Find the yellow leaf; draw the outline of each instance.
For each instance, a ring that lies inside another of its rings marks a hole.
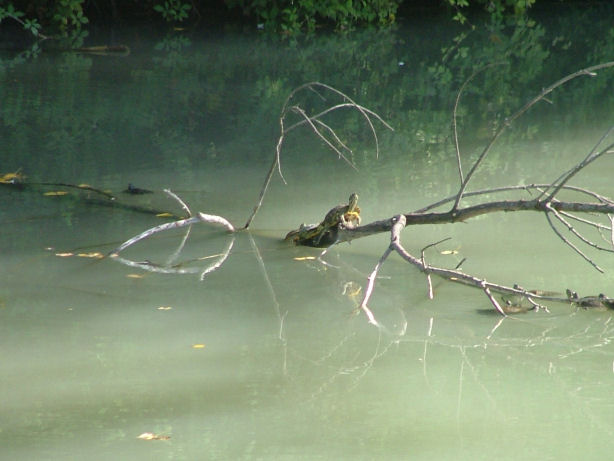
[[[83,188],[92,188],[92,186],[88,184],[84,183],[80,184],[76,187]]]
[[[205,347],[205,345],[203,344],[194,344],[193,343],[192,348],[197,349],[204,349]]]
[[[68,194],[68,192],[64,191],[51,191],[43,193],[44,196],[63,196]]]
[[[440,254],[445,255],[453,255],[458,254],[458,250],[444,250],[440,252]]]
[[[293,258],[293,260],[298,261],[315,260],[316,258],[312,256],[306,256],[302,257],[297,257]]]
[[[174,216],[172,214],[167,212],[162,212],[164,213],[160,213],[156,214],[156,217],[170,217]]]
[[[80,257],[92,258],[96,258],[101,259],[99,258],[104,258],[104,255],[98,252],[93,252],[89,253],[80,253],[76,255]]]
[[[170,310],[173,308],[170,306],[161,306],[156,309],[158,310],[164,311],[168,310]]]
[[[24,180],[26,176],[20,173],[19,169],[18,171],[17,171],[13,173],[8,173],[1,176],[0,177],[0,183],[10,183],[10,184]]]
[[[137,437],[138,439],[147,440],[166,440],[170,439],[170,436],[162,435],[146,432],[147,433],[143,433]]]
[[[74,253],[69,252],[66,252],[62,253],[55,253],[55,256],[62,257],[69,257],[74,256]]]
[[[137,279],[141,279],[145,276],[142,274],[136,274],[130,273],[132,274],[127,274],[126,277],[129,278]]]

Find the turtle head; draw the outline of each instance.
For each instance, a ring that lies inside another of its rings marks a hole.
[[[358,200],[358,194],[354,192],[350,195],[348,203],[350,209],[352,209],[355,207],[356,207]]]

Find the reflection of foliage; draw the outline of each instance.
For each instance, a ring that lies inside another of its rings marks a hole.
[[[287,0],[225,0],[230,7],[240,7],[246,15],[254,15],[266,29],[294,32],[303,29],[313,31],[317,25],[323,22],[329,22],[333,24],[339,29],[347,29],[358,23],[377,24],[386,24],[394,21],[396,12],[400,2],[399,0],[381,0],[369,2],[357,2],[337,0],[305,0],[298,2]]]
[[[83,25],[88,23],[88,18],[83,15],[83,6],[84,0],[61,0],[56,2],[53,8],[50,8],[48,13],[52,19],[52,23],[57,25],[62,36],[63,35],[68,35],[69,32],[74,30],[79,31]]]
[[[456,14],[454,15],[453,19],[462,23],[466,22],[467,18],[462,9],[471,6],[479,5],[485,9],[491,16],[492,20],[499,20],[503,19],[504,15],[511,11],[516,15],[522,15],[526,13],[530,7],[534,4],[536,0],[471,0],[471,5],[470,4],[469,0],[446,0],[447,3],[456,10]]]
[[[61,0],[52,2],[45,0],[40,0],[29,2],[17,2],[23,4],[21,9],[16,9],[11,2],[5,7],[0,7],[0,23],[4,18],[9,17],[17,21],[23,25],[24,29],[30,32],[35,36],[45,37],[41,34],[42,26],[38,19],[44,19],[45,24],[49,26],[53,31],[64,37],[69,36],[82,29],[80,28],[89,22],[88,18],[84,14],[83,5],[85,0]],[[34,11],[38,14],[39,18],[25,18],[25,11]]]
[[[10,59],[4,60],[0,58],[0,77],[4,70],[18,66],[26,62],[31,59],[38,57],[41,51],[41,49],[38,43],[33,43],[30,48],[20,52],[15,56]]]
[[[167,0],[162,3],[156,4],[153,8],[156,12],[160,13],[167,22],[182,22],[183,20],[188,18],[188,13],[192,7],[189,3],[185,3],[180,0]]]
[[[0,24],[5,18],[10,18],[18,22],[23,26],[24,30],[29,31],[32,35],[36,37],[40,35],[41,26],[37,20],[28,18],[22,19],[25,15],[24,11],[19,11],[15,9],[13,5],[9,3],[6,7],[0,6]]]
[[[77,157],[118,156],[128,165],[135,161],[132,146],[149,150],[148,163],[162,158],[187,167],[209,156],[229,164],[238,158],[269,158],[271,141],[277,136],[276,116],[286,94],[304,81],[323,80],[373,109],[395,125],[396,133],[381,140],[394,152],[406,151],[406,163],[429,162],[447,156],[450,109],[460,84],[478,68],[490,63],[502,63],[483,72],[467,87],[459,111],[459,128],[474,140],[485,139],[529,94],[567,71],[607,59],[614,51],[614,31],[603,13],[598,17],[586,14],[557,17],[558,24],[522,21],[514,26],[491,22],[455,39],[458,29],[446,28],[424,40],[423,35],[400,28],[361,31],[341,37],[329,34],[278,41],[270,37],[247,36],[206,45],[183,34],[169,35],[160,41],[148,62],[130,58],[118,67],[115,61],[69,54],[42,56],[25,66],[11,66],[5,55],[0,63],[0,101],[0,136],[16,151],[33,154],[53,150],[53,156],[31,157],[33,165],[9,164],[5,168],[44,171],[50,165],[64,164],[64,172]],[[596,120],[595,100],[604,108],[612,105],[611,80],[605,74],[587,84],[577,83],[574,90],[553,94],[561,130],[575,122],[562,116],[569,107],[580,117]],[[525,122],[512,126],[511,135],[528,139],[538,134],[529,114]],[[358,125],[358,117],[343,118],[344,131],[352,134],[343,142],[356,143],[363,135],[348,124]],[[36,72],[45,82],[27,89],[27,96],[16,90],[16,82],[30,80],[29,72]],[[372,155],[356,155],[359,168],[373,166]],[[570,30],[588,30],[577,40],[565,32]],[[317,162],[320,149],[311,140],[302,147],[313,146]],[[64,139],[69,149],[61,147]]]

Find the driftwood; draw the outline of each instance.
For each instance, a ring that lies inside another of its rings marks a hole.
[[[550,85],[523,106],[500,126],[477,158],[464,174],[456,127],[456,111],[464,89],[475,74],[462,86],[455,103],[453,118],[454,137],[460,187],[456,193],[421,209],[354,227],[345,227],[341,222],[336,230],[337,240],[322,252],[319,259],[324,263],[323,258],[330,248],[344,242],[383,232],[390,232],[390,243],[369,276],[359,308],[364,312],[370,323],[383,328],[367,305],[375,288],[378,271],[391,253],[396,253],[407,262],[415,266],[426,275],[428,297],[433,298],[431,275],[437,275],[453,282],[475,287],[482,290],[496,311],[506,317],[508,309],[495,298],[493,292],[508,294],[526,301],[536,310],[546,309],[539,302],[543,300],[574,302],[572,298],[553,296],[549,293],[525,289],[517,285],[506,286],[490,282],[486,278],[468,274],[457,268],[443,268],[429,265],[422,251],[421,258],[411,255],[401,244],[401,232],[407,226],[422,224],[433,224],[463,222],[477,216],[495,212],[529,211],[543,213],[555,235],[596,270],[603,272],[602,268],[582,250],[582,245],[607,253],[614,252],[614,217],[614,200],[585,188],[570,185],[569,181],[586,166],[609,154],[614,154],[614,142],[607,142],[614,130],[614,126],[608,130],[582,160],[551,183],[520,186],[503,186],[498,188],[470,191],[467,186],[498,138],[514,121],[554,90],[569,81],[581,76],[595,76],[598,70],[614,67],[614,62],[607,62],[575,72]],[[376,156],[379,148],[375,124],[380,123],[392,130],[376,113],[359,105],[346,95],[327,85],[312,81],[293,90],[283,105],[280,117],[280,132],[273,159],[257,201],[245,225],[236,230],[229,221],[219,216],[201,214],[170,223],[149,230],[129,240],[110,253],[118,259],[121,251],[148,236],[172,228],[188,226],[198,223],[209,223],[221,225],[230,233],[248,229],[262,204],[273,175],[277,171],[284,182],[281,166],[282,147],[287,133],[301,126],[309,128],[336,154],[354,167],[346,154],[352,151],[340,139],[333,128],[323,121],[324,116],[339,109],[357,110],[365,120],[375,141]],[[293,101],[301,91],[309,91],[329,93],[341,98],[341,102],[315,114],[309,114]],[[463,199],[470,197],[474,198],[512,191],[521,195],[517,200],[487,201],[469,206],[463,206]],[[216,262],[201,272],[201,280],[208,273],[219,268],[228,256],[232,247],[231,243]],[[591,241],[585,234],[584,227],[596,229],[605,242],[599,243]],[[566,201],[558,197],[562,191],[573,192],[581,201]],[[574,241],[564,236],[559,229],[561,225],[572,233]],[[601,222],[591,217],[595,214],[608,217]],[[293,113],[299,120],[289,124],[288,117]],[[590,220],[584,216],[588,213],[592,213]],[[522,198],[523,194],[530,194],[530,198]]]

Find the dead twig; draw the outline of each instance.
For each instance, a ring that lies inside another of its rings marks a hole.
[[[515,113],[504,121],[494,134],[472,166],[462,182],[451,211],[457,211],[467,186],[473,175],[480,165],[494,144],[503,132],[518,118],[538,102],[544,98],[555,89],[580,76],[596,76],[596,71],[614,66],[614,61],[610,61],[583,69],[577,71],[562,78],[556,82],[542,90],[539,94],[529,101]]]
[[[476,70],[467,78],[461,86],[457,94],[453,110],[453,115],[452,120],[455,150],[458,171],[461,185],[464,181],[462,165],[460,145],[459,141],[457,125],[457,112],[461,97],[466,87],[477,75],[485,70],[494,66],[504,64],[502,63],[491,63]]]
[[[328,85],[318,82],[309,82],[294,89],[285,100],[279,117],[280,133],[276,146],[275,154],[260,191],[256,204],[242,229],[248,229],[260,209],[274,173],[277,171],[285,185],[286,182],[281,169],[281,150],[287,133],[303,125],[308,125],[311,129],[325,144],[354,169],[355,165],[343,154],[342,149],[351,153],[351,149],[341,140],[333,128],[321,120],[325,115],[340,109],[347,108],[356,110],[361,114],[368,126],[375,142],[376,158],[379,158],[379,141],[372,118],[379,121],[388,129],[393,130],[378,114],[358,104],[346,94]],[[343,99],[343,103],[333,105],[313,115],[309,115],[302,107],[297,104],[290,105],[290,103],[297,94],[304,90],[312,91],[320,96],[323,101],[327,99],[317,90],[325,90]],[[286,128],[286,118],[290,112],[297,114],[302,119]]]

